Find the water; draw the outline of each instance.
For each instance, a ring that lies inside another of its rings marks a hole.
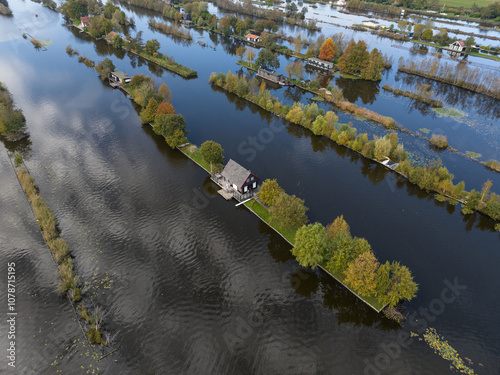
[[[417,338],[393,356],[385,368],[375,359],[396,341],[399,334],[422,331],[409,320],[402,328],[381,317],[324,274],[300,268],[289,252],[290,246],[248,211],[220,198],[205,173],[178,152],[170,149],[148,126],[141,126],[133,104],[120,92],[100,83],[95,72],[64,53],[68,44],[93,60],[108,56],[106,49],[63,27],[61,17],[36,4],[10,1],[15,19],[0,21],[1,35],[11,35],[0,44],[0,81],[5,82],[28,119],[30,141],[23,144],[27,165],[59,221],[63,236],[72,247],[78,274],[91,285],[88,295],[107,311],[106,329],[116,335],[113,355],[97,363],[85,355],[88,350],[68,302],[58,296],[56,271],[16,180],[4,149],[0,154],[2,220],[0,226],[2,270],[10,260],[17,263],[19,321],[18,358],[20,365],[37,374],[82,373],[99,367],[99,373],[119,374],[215,373],[219,374],[320,373],[373,373],[373,366],[388,374],[449,374],[448,364]],[[136,16],[137,30],[144,30],[145,40],[154,35],[176,60],[197,70],[199,79],[185,80],[171,73],[156,70],[158,82],[165,81],[173,93],[173,106],[186,117],[190,140],[198,145],[210,138],[222,144],[227,158],[233,158],[263,178],[276,178],[288,193],[305,198],[310,220],[326,224],[342,213],[355,235],[367,238],[381,262],[395,259],[410,267],[420,288],[417,299],[405,304],[407,314],[416,313],[441,297],[446,280],[468,286],[455,301],[446,304],[443,312],[418,320],[436,328],[463,357],[471,358],[479,374],[499,373],[499,303],[494,297],[500,281],[495,265],[499,262],[498,233],[492,232],[492,222],[480,215],[462,216],[459,208],[440,203],[390,172],[325,139],[273,117],[242,100],[208,86],[208,75],[213,71],[237,70],[232,54],[237,45],[225,38],[211,36],[217,51],[178,43],[147,30]],[[439,154],[450,168],[461,170],[469,184],[480,186],[486,177],[499,178],[479,165],[461,158]],[[411,122],[415,114],[379,90],[372,98],[357,97]],[[39,39],[53,39],[47,52],[38,52],[12,27],[19,17],[31,26]],[[111,57],[119,69],[131,74],[152,74],[149,66],[125,54]],[[261,148],[253,151],[242,142],[261,136]],[[473,135],[462,125],[456,131],[473,144]],[[483,124],[489,114],[468,114]],[[419,141],[403,138],[409,147],[419,148]],[[435,126],[445,127],[447,122],[434,118]],[[5,288],[0,288],[0,301],[6,301]],[[421,114],[427,128],[432,116]],[[6,348],[6,338],[2,335],[0,347]],[[8,369],[2,360],[0,370]]]

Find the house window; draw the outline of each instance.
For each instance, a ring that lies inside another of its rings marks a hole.
[[[244,187],[243,191],[246,192],[247,192],[248,188],[248,186],[244,186]]]
[[[257,182],[253,182],[252,187],[254,190],[257,186]]]

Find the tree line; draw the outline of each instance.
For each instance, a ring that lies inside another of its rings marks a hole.
[[[16,140],[22,138],[26,131],[26,120],[21,109],[16,109],[14,103],[12,96],[7,87],[0,81],[0,135],[5,137],[9,140]]]
[[[13,13],[12,12],[9,7],[8,1],[6,0],[0,0],[0,14],[7,16],[9,16]]]
[[[483,213],[496,221],[500,221],[500,196],[491,191],[491,181],[486,181],[481,192],[473,190],[469,192],[465,190],[465,182],[453,183],[454,176],[437,160],[430,164],[425,166],[416,165],[409,160],[403,145],[399,141],[396,133],[392,133],[369,140],[368,134],[358,134],[356,129],[350,124],[338,124],[338,118],[336,114],[330,111],[326,113],[315,104],[304,105],[298,102],[291,105],[284,105],[267,90],[263,81],[261,85],[256,77],[249,80],[244,76],[238,77],[229,72],[227,74],[221,73],[217,74],[213,73],[210,77],[209,82],[243,98],[280,117],[309,129],[315,134],[324,136],[339,144],[359,153],[367,158],[378,161],[382,161],[387,158],[400,163],[396,170],[412,183],[429,192],[434,191],[453,204],[462,203],[462,214],[472,214],[474,209]]]

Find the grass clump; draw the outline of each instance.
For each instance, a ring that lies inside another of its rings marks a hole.
[[[448,107],[445,107],[441,108],[433,108],[433,111],[437,113],[438,116],[443,117],[457,117],[457,118],[466,116],[466,113],[455,108]]]
[[[445,149],[449,147],[448,142],[446,136],[442,135],[433,134],[429,142],[435,147],[439,149]]]
[[[480,158],[482,155],[483,154],[473,152],[471,151],[466,151],[467,156],[472,157],[470,158],[476,159]]]
[[[486,162],[481,163],[483,164],[489,168],[498,172],[500,172],[500,162],[496,160],[491,159]]]

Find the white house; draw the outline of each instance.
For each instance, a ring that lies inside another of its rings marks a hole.
[[[449,45],[449,49],[451,49],[455,51],[462,52],[466,47],[464,41],[460,40],[454,42]]]

